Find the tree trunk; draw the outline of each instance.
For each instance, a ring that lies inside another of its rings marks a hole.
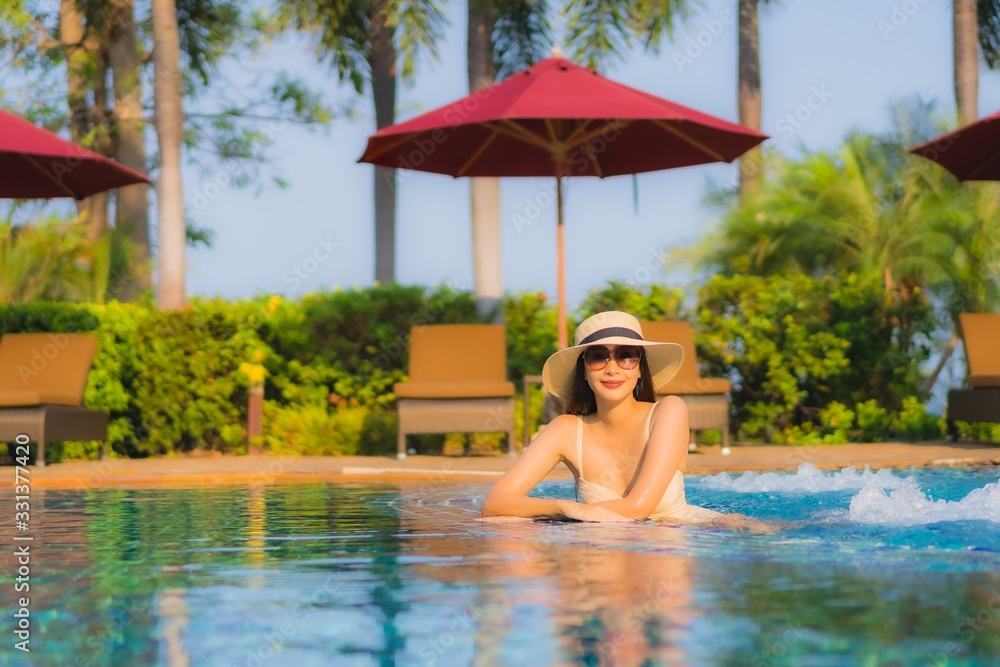
[[[738,110],[740,124],[759,131],[761,127],[762,106],[759,43],[758,0],[739,0],[738,7],[739,18],[738,31],[738,61],[739,76],[738,91]],[[740,197],[745,198],[758,189],[762,180],[763,154],[761,147],[756,147],[745,154],[740,160]]]
[[[76,143],[83,141],[88,133],[90,121],[90,112],[87,99],[87,93],[89,89],[88,70],[88,55],[84,47],[84,28],[83,19],[75,0],[60,0],[60,40],[63,45],[67,68],[67,101],[70,115],[69,128],[72,141]],[[86,209],[83,201],[77,201],[78,213],[83,213]]]
[[[67,65],[67,101],[70,114],[69,127],[72,140],[106,156],[111,154],[107,131],[107,57],[103,42],[93,28],[85,25],[84,18],[76,0],[60,0],[60,37]],[[91,251],[81,260],[87,264],[85,269],[91,278],[89,298],[102,302],[108,280],[109,252],[109,193],[103,192],[76,202],[77,213],[87,228],[86,239]],[[88,96],[92,91],[93,97],[92,104]]]
[[[372,4],[372,22],[376,27],[371,39],[369,60],[376,117],[376,126],[380,129],[393,124],[395,116],[396,88],[396,64],[397,56],[394,41],[394,29],[383,17],[388,11],[388,0],[375,0]],[[397,180],[395,169],[376,167],[374,175],[375,241],[375,279],[382,284],[395,282],[395,236]]]
[[[956,103],[960,126],[977,120],[978,94],[978,25],[976,0],[953,0],[954,79]]]
[[[937,365],[922,387],[920,395],[920,400],[925,401],[929,395],[941,372],[953,353],[959,339],[958,334],[956,329],[947,342]]]
[[[111,250],[109,207],[111,191],[102,191],[85,199],[87,219],[87,242],[91,249],[91,298],[97,302],[105,302],[109,278]],[[109,67],[105,41],[89,25],[84,42],[88,56],[93,64],[93,79],[91,83],[94,98],[92,109],[94,131],[91,149],[104,156],[111,156],[113,152],[110,131],[107,82]]]
[[[183,307],[185,300],[185,222],[180,160],[183,132],[182,88],[179,64],[179,41],[175,1],[171,0],[151,0],[154,44],[154,115],[160,155],[160,176],[157,190],[158,208],[158,281],[157,298],[160,309],[175,310]]]
[[[477,313],[482,317],[493,313],[493,323],[504,323],[502,268],[502,240],[500,216],[500,180],[496,178],[472,178],[470,182],[475,289]],[[495,81],[494,48],[492,37],[494,22],[494,8],[492,0],[468,0],[468,15],[467,57],[469,88],[471,93],[487,87]]]
[[[115,103],[114,112],[114,142],[115,160],[143,174],[146,170],[140,61],[134,16],[134,0],[113,0],[114,16],[109,35],[109,59],[113,75]],[[115,221],[116,228],[127,233],[131,246],[128,255],[128,263],[122,274],[112,276],[109,288],[110,296],[131,300],[151,287],[151,275],[149,244],[148,193],[146,184],[137,184],[119,188],[116,199],[117,207]]]

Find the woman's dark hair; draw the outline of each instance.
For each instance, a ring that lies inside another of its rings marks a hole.
[[[570,386],[565,399],[566,414],[581,415],[591,414],[597,410],[596,397],[586,378],[586,370],[584,366],[583,352],[582,351],[577,360]],[[641,353],[639,366],[640,370],[640,377],[633,391],[634,398],[640,402],[655,403],[655,390],[653,386],[652,377],[644,350],[639,347]]]

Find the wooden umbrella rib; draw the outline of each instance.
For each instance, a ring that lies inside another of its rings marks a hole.
[[[599,164],[597,156],[594,152],[592,147],[589,142],[584,144],[585,150],[597,176],[604,179],[604,174]]]
[[[662,120],[654,120],[654,123],[663,129],[719,161],[728,162],[724,157],[715,151],[709,148],[700,142],[690,137]]]
[[[35,160],[32,156],[22,153],[21,155],[40,173],[52,183],[55,185],[67,195],[74,198],[78,198],[80,195],[58,179],[51,173]]]
[[[497,127],[500,131],[527,143],[549,150],[552,143],[532,132],[525,127],[513,121],[503,119]]]
[[[987,159],[970,171],[959,180],[963,181],[968,180],[976,180],[977,176],[995,163],[1000,157],[1000,151],[996,151]]]
[[[584,133],[586,128],[594,119],[586,119],[576,127],[566,140],[567,145],[572,146],[577,142],[578,135]]]
[[[551,118],[545,118],[544,121],[549,134],[550,141],[553,143],[558,143],[559,139],[553,126]]]
[[[460,177],[464,176],[466,172],[478,159],[500,133],[499,128],[494,128],[493,131],[487,139],[483,141],[473,154],[462,166],[455,175],[456,177]]]
[[[501,132],[525,142],[530,143],[546,150],[551,150],[550,143],[520,125],[509,120],[500,120],[500,124],[492,126]]]
[[[567,147],[572,148],[578,145],[589,143],[590,140],[602,134],[607,130],[607,125],[598,129],[594,129],[580,137]]]
[[[401,145],[412,139],[420,133],[418,132],[408,132],[392,141],[388,141],[378,149],[374,149],[367,157],[367,161],[371,161],[378,158],[386,153],[395,149]]]

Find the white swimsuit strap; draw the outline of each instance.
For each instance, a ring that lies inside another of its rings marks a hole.
[[[581,478],[583,477],[582,471],[583,471],[582,445],[583,435],[582,429],[583,425],[582,417],[578,416],[577,433],[576,443],[577,447],[577,464],[579,467],[578,473]]]
[[[648,414],[645,427],[645,437],[647,441],[650,435],[650,429],[652,416],[656,406],[654,402]]]

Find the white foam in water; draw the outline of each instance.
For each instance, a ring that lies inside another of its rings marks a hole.
[[[967,520],[984,520],[1000,522],[1000,482],[988,484],[971,492],[959,501],[930,500],[912,480],[906,480],[903,485],[888,494],[876,484],[867,484],[851,501],[848,519],[861,523],[875,524],[914,525]]]
[[[766,472],[767,473],[747,472],[733,478],[726,472],[704,477],[700,481],[702,488],[750,493],[773,492],[821,492],[860,489],[869,485],[875,488],[898,489],[908,481],[894,475],[890,469],[881,469],[873,474],[867,466],[863,471],[858,471],[853,467],[847,467],[838,472],[824,473],[810,463],[802,463],[795,474]]]

